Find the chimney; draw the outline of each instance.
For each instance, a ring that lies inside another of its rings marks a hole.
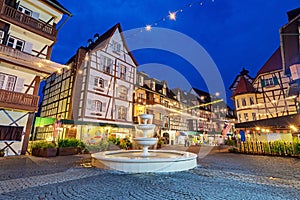
[[[94,36],[94,43],[100,36],[97,32]]]
[[[93,40],[92,39],[88,39],[88,45],[86,46],[90,46],[93,42]]]

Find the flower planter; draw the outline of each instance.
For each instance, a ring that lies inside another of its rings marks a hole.
[[[62,147],[58,148],[58,155],[61,156],[74,155],[78,153],[78,148],[76,147]]]
[[[5,153],[4,151],[0,151],[0,157],[4,157]]]
[[[55,157],[57,153],[57,149],[55,148],[49,148],[43,149],[39,148],[37,149],[32,149],[32,154],[33,156],[44,157]]]

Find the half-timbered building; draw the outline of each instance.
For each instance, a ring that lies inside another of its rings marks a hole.
[[[49,117],[60,118],[62,125],[61,130],[58,137],[76,137],[88,143],[94,143],[109,134],[123,137],[131,135],[134,128],[132,121],[133,101],[133,95],[137,64],[134,58],[130,52],[125,42],[120,24],[117,24],[102,35],[95,34],[94,40],[89,40],[88,46],[79,48],[75,56],[72,57],[67,64],[70,70],[66,70],[61,74],[54,74],[48,78],[44,93],[45,94],[41,108],[41,117]],[[47,130],[39,131],[40,137],[47,138],[51,137],[51,128]]]
[[[56,71],[60,71],[64,66],[49,60],[51,55],[52,47],[55,44],[58,31],[56,26],[65,14],[71,17],[71,13],[55,0],[0,0],[0,134],[0,150],[5,149],[6,155],[25,154],[27,149],[30,134],[35,113],[38,109],[39,98],[38,93],[40,81],[45,77]]]

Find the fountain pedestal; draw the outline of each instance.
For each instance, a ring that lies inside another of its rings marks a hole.
[[[151,146],[156,144],[159,138],[147,137],[150,134],[152,136],[154,132],[155,125],[152,124],[153,116],[154,115],[144,114],[138,116],[138,120],[139,124],[137,125],[137,129],[142,131],[143,133],[143,137],[134,138],[134,139],[137,143],[138,144],[143,147],[143,153],[140,155],[144,157],[150,156],[148,148]]]

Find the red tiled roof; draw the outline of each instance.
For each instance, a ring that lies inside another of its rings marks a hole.
[[[255,89],[249,81],[243,76],[241,76],[235,91],[233,95],[231,96],[235,96],[240,94],[253,93],[255,92]]]
[[[258,70],[257,76],[261,74],[266,73],[273,71],[282,69],[282,60],[280,48],[278,48],[268,60],[259,71]]]

